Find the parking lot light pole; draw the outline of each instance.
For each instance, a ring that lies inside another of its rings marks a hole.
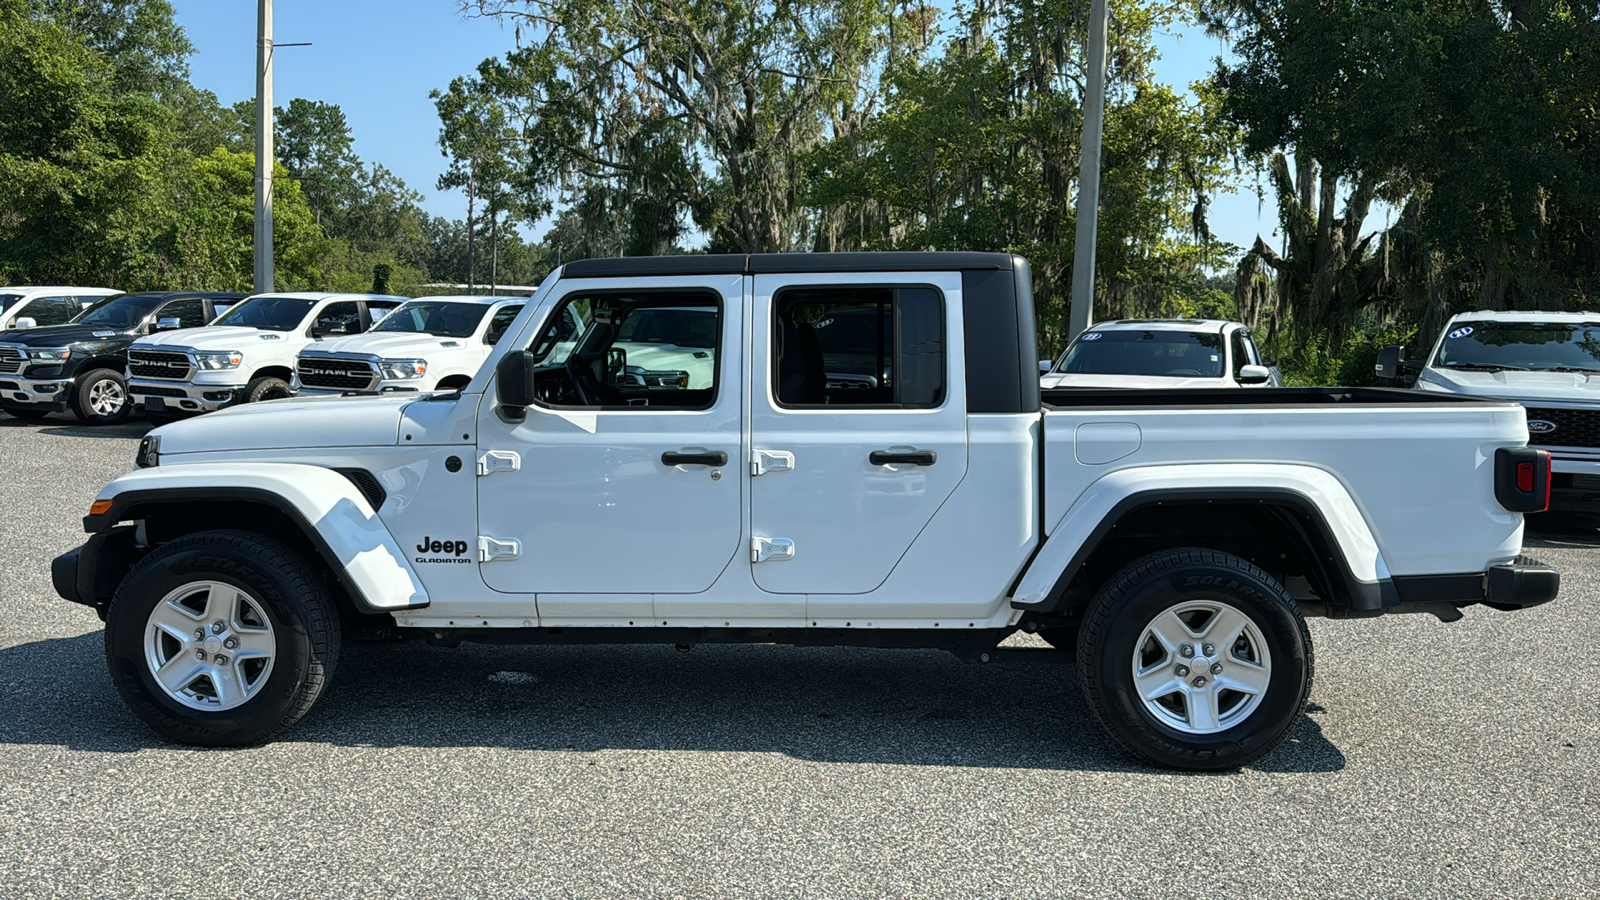
[[[1088,25],[1088,68],[1081,145],[1081,157],[1071,300],[1068,339],[1072,339],[1091,325],[1095,278],[1095,268],[1101,152],[1104,112],[1107,48],[1108,12],[1106,0],[1093,0]]]
[[[256,161],[254,235],[254,291],[258,294],[274,290],[273,212],[273,116],[272,77],[273,45],[272,0],[258,0],[258,36],[257,40],[255,150]]]

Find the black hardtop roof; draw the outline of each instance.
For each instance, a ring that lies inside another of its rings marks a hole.
[[[821,272],[860,272],[922,270],[956,271],[967,270],[1014,270],[1019,259],[1008,253],[951,251],[893,251],[889,252],[840,252],[741,254],[715,254],[587,259],[565,264],[561,277],[568,278],[730,274],[765,274]]]

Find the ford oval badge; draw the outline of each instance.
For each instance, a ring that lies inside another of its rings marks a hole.
[[[1527,425],[1528,431],[1532,434],[1547,434],[1557,429],[1556,424],[1546,420],[1528,420]]]

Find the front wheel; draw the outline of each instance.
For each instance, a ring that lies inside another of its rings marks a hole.
[[[87,424],[106,425],[119,423],[128,418],[132,410],[125,380],[121,374],[109,369],[96,369],[79,378],[71,399],[72,411],[80,421]]]
[[[252,403],[270,400],[287,398],[293,396],[293,391],[289,383],[282,379],[270,376],[263,376],[251,380],[245,389],[243,402]]]
[[[1079,668],[1087,698],[1100,723],[1130,752],[1154,764],[1180,769],[1217,770],[1248,765],[1275,749],[1297,726],[1309,695],[1314,670],[1311,638],[1299,609],[1282,585],[1246,560],[1213,550],[1188,548],[1157,552],[1125,566],[1102,587],[1089,606],[1079,638]]]
[[[335,668],[339,647],[339,620],[335,605],[316,569],[303,556],[280,542],[246,531],[210,531],[188,535],[169,542],[137,563],[118,588],[107,611],[105,638],[108,666],[116,689],[133,712],[166,739],[198,746],[240,746],[262,742],[301,719],[320,695]]]

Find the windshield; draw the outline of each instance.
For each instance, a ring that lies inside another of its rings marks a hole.
[[[139,324],[154,306],[161,301],[159,296],[141,295],[122,295],[99,300],[70,321],[75,324],[99,325],[122,330],[131,328]]]
[[[714,349],[717,325],[715,312],[710,310],[647,308],[636,310],[626,317],[619,330],[617,342],[670,344],[680,347]]]
[[[402,305],[386,316],[372,331],[379,332],[422,333],[443,337],[466,338],[473,334],[490,308],[489,304],[413,301]]]
[[[1472,322],[1455,328],[1448,333],[1440,345],[1432,365],[1438,368],[1493,370],[1567,370],[1600,371],[1600,323]]]
[[[211,324],[218,326],[225,325],[251,327],[275,331],[291,331],[297,328],[316,303],[313,299],[267,296],[257,296],[241,302]]]
[[[18,293],[0,293],[0,311],[3,311],[11,306],[25,295]]]
[[[1086,332],[1074,342],[1054,371],[1060,373],[1176,377],[1220,377],[1223,373],[1223,342],[1221,334],[1162,330],[1109,330]]]

